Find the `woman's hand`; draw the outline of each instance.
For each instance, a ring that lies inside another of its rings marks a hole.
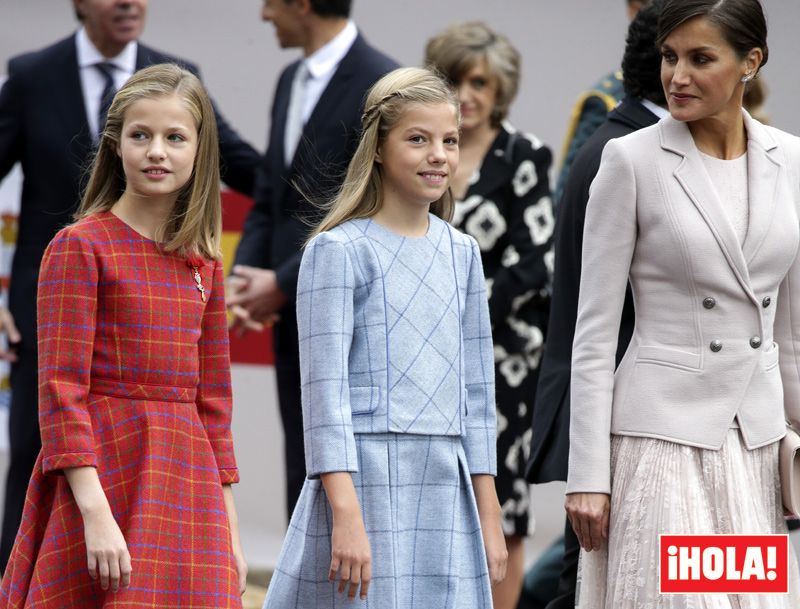
[[[487,565],[492,586],[499,584],[505,579],[508,559],[508,555],[501,523],[502,513],[496,493],[494,476],[482,474],[471,476],[481,524],[481,528],[487,560]]]
[[[129,586],[132,569],[131,558],[123,535],[110,510],[98,510],[99,513],[90,512],[83,515],[84,529],[89,575],[96,580],[99,576],[100,585],[103,590],[111,589],[115,593],[120,587],[125,588]]]
[[[240,595],[243,595],[246,589],[248,568],[243,554],[240,539],[237,510],[236,512],[232,489],[230,484],[225,484],[222,486],[223,492],[223,497],[228,517],[231,539],[232,549],[235,565],[237,570]]]
[[[565,507],[570,522],[581,546],[585,551],[599,550],[602,546],[603,542],[608,540],[610,504],[610,498],[608,494],[602,493],[573,493],[566,496]]]
[[[342,594],[346,588],[349,599],[354,599],[360,588],[360,599],[366,600],[372,575],[371,570],[371,549],[361,514],[360,507],[351,474],[347,472],[333,472],[320,475],[332,510],[333,520],[331,543],[331,560],[328,577],[332,583],[339,579],[338,590]]]

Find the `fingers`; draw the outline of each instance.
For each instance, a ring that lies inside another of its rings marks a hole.
[[[367,562],[366,564],[362,566],[361,575],[361,591],[360,596],[361,600],[366,600],[370,583],[372,575],[371,570],[371,563]]]
[[[111,553],[107,555],[100,553],[90,553],[88,556],[88,569],[90,577],[94,580],[99,580],[100,586],[103,590],[110,590],[115,592],[122,588],[129,588],[132,571],[132,567],[130,555],[126,550],[118,554]]]
[[[252,319],[249,311],[240,305],[233,305],[229,307],[232,317],[229,325],[230,329],[235,330],[238,336],[242,336],[248,331],[262,332],[265,328],[264,323]]]
[[[12,315],[7,309],[3,308],[0,311],[0,326],[5,330],[7,337],[9,343],[17,343],[21,341],[21,336],[16,326]]]
[[[338,580],[337,589],[339,593],[346,593],[349,600],[354,600],[360,589],[360,593],[359,597],[363,600],[367,598],[368,590],[372,575],[370,561],[360,562],[351,562],[347,560],[340,560],[334,556],[331,563],[328,579],[332,582],[336,582],[338,572]]]
[[[108,559],[105,557],[100,557],[98,561],[98,566],[100,582],[100,585],[103,590],[107,590],[109,586],[109,582],[110,568]]]
[[[120,587],[125,588],[129,587],[131,578],[132,570],[131,558],[128,552],[125,553],[120,561],[120,570],[121,576],[120,583]]]

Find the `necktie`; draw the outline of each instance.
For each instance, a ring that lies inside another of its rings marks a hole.
[[[107,114],[113,99],[116,90],[113,77],[115,66],[109,62],[103,62],[93,65],[100,73],[104,79],[104,87],[100,97],[100,101],[98,113],[98,134],[101,136],[105,126]]]
[[[306,82],[309,76],[309,72],[305,62],[301,61],[295,73],[292,84],[287,118],[284,135],[284,149],[285,163],[287,167],[291,165],[298,144],[301,136],[304,124],[303,117],[303,112]]]

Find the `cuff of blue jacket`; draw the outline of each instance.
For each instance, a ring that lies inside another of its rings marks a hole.
[[[334,472],[358,472],[358,460],[355,441],[351,425],[339,425],[327,427],[318,427],[305,432],[305,453],[307,474],[309,478],[318,478],[320,474]]]

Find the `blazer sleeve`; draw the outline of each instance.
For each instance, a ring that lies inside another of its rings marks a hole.
[[[96,326],[98,271],[97,260],[89,239],[68,228],[58,233],[46,250],[41,265],[38,290],[39,416],[42,444],[42,469],[44,473],[54,473],[67,468],[97,465],[92,425],[87,406],[90,384],[90,376]]]
[[[271,243],[273,191],[272,177],[269,172],[268,163],[270,152],[268,151],[267,158],[262,160],[256,173],[253,197],[254,203],[244,223],[241,239],[238,245],[235,257],[235,264],[241,264],[267,269],[272,267],[270,252],[271,248]]]
[[[543,146],[533,151],[528,143],[523,150],[527,153],[519,158],[513,179],[507,190],[510,201],[509,208],[509,245],[513,247],[515,255],[510,263],[504,260],[493,277],[489,306],[492,324],[496,328],[502,323],[512,308],[513,299],[529,291],[547,288],[551,279],[545,260],[545,255],[552,247],[553,230],[555,225],[548,176],[552,156],[549,149]]]
[[[468,280],[462,322],[463,355],[466,396],[466,415],[465,436],[462,441],[470,474],[485,474],[496,475],[497,469],[495,390],[493,346],[484,276],[479,248],[476,241],[469,236],[470,243]]]
[[[795,259],[779,287],[774,328],[774,339],[779,347],[779,363],[783,389],[785,418],[795,430],[800,430],[800,249],[796,254]],[[797,168],[800,161],[800,138],[792,137],[791,141],[794,154],[786,157],[786,165],[792,173],[792,180],[798,216],[800,216],[800,172]]]
[[[250,197],[254,195],[254,190],[256,173],[260,165],[261,155],[233,129],[214,105],[218,133],[220,154],[220,171],[222,181],[228,186]]]
[[[15,164],[22,157],[23,137],[22,129],[24,124],[24,99],[23,88],[20,76],[15,74],[13,61],[9,66],[9,77],[0,89],[0,181],[4,178]]]
[[[322,473],[343,471],[356,472],[358,467],[351,415],[349,379],[349,357],[354,325],[354,274],[345,245],[324,232],[309,243],[304,252],[299,272],[297,302],[297,313],[305,453],[308,477],[317,477]]]
[[[234,454],[231,428],[232,414],[232,395],[230,370],[229,342],[224,293],[223,265],[221,261],[213,261],[213,276],[211,290],[202,319],[201,336],[198,344],[199,374],[196,402],[199,416],[204,428],[216,460],[222,485],[239,482],[239,474]]]
[[[586,213],[578,310],[572,357],[570,441],[567,493],[584,492],[610,493],[610,438],[616,347],[629,272],[637,237],[636,190],[635,173],[626,149],[616,140],[611,140],[604,149],[599,171],[591,187]]]

